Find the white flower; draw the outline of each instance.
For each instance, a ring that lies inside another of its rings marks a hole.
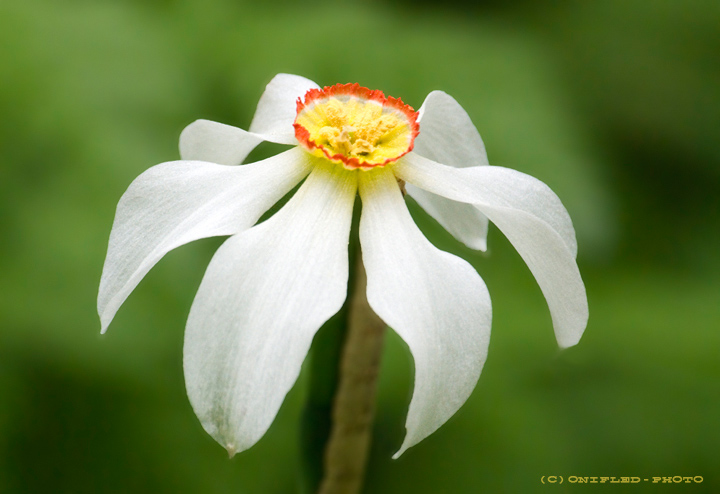
[[[232,454],[250,447],[268,430],[285,396],[295,382],[317,329],[341,308],[347,295],[349,235],[354,198],[359,191],[362,202],[360,237],[370,307],[407,342],[415,362],[415,387],[406,422],[407,434],[398,455],[439,428],[466,401],[477,381],[486,358],[491,326],[491,303],[485,284],[468,262],[434,247],[417,228],[407,210],[398,180],[407,182],[407,193],[459,240],[472,248],[485,250],[488,217],[507,236],[529,266],[547,300],[560,347],[577,344],[587,323],[587,297],[575,260],[577,248],[572,222],[557,196],[543,183],[518,171],[488,165],[483,142],[466,113],[453,98],[438,90],[429,94],[418,113],[400,101],[352,84],[322,88],[302,77],[280,74],[270,82],[261,98],[249,131],[201,119],[186,127],[180,138],[181,161],[160,164],[139,175],[119,201],[97,299],[103,333],[125,299],[149,270],[168,251],[193,240],[210,236],[230,235],[211,260],[190,311],[185,334],[184,367],[188,397],[204,428]],[[275,157],[237,167],[262,140],[296,146]],[[305,178],[303,185],[282,209],[266,221],[255,225],[261,215]]]

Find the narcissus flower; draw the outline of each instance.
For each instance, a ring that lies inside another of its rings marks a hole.
[[[398,455],[439,428],[466,401],[477,381],[486,358],[491,326],[491,302],[485,283],[467,261],[435,248],[414,224],[404,201],[402,189],[461,242],[474,249],[485,250],[488,218],[507,236],[528,265],[548,302],[558,344],[563,348],[578,343],[588,317],[585,290],[575,260],[577,248],[572,222],[557,196],[542,182],[515,170],[488,165],[484,144],[467,114],[454,99],[439,90],[429,94],[418,113],[398,99],[352,84],[321,88],[303,77],[280,74],[270,82],[261,98],[249,131],[201,119],[189,125],[180,136],[181,160],[153,166],[134,181],[119,201],[100,285],[98,308],[104,332],[122,303],[152,266],[171,249],[203,237],[230,235],[211,260],[191,308],[185,333],[184,368],[188,397],[204,428],[232,454],[250,447],[266,432],[298,374],[317,329],[341,308],[346,298],[348,279],[348,245],[353,205],[358,192],[362,201],[360,240],[367,277],[367,299],[378,316],[407,342],[415,362],[415,384],[406,424],[407,434]],[[261,140],[295,146],[266,160],[239,166]],[[269,220],[256,224],[261,215],[304,179],[294,196]]]

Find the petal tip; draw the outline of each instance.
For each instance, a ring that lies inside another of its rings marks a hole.
[[[557,340],[560,350],[564,350],[573,346],[577,345],[582,337],[584,330],[576,336],[570,337],[565,337],[561,339],[559,337]]]
[[[99,312],[100,319],[101,325],[101,329],[100,334],[102,335],[106,333],[111,322],[113,318],[114,314],[109,314],[106,312]]]
[[[192,142],[192,134],[198,127],[208,120],[201,119],[197,119],[184,127],[180,134],[179,139],[179,143],[178,145],[180,156],[182,160],[190,159]]]
[[[587,318],[584,323],[579,330],[557,334],[556,332],[556,338],[558,345],[561,350],[577,345],[580,341],[585,331],[587,323]]]
[[[558,346],[560,351],[562,351],[566,349],[576,345],[579,341],[579,340],[575,342],[564,342],[558,341]]]
[[[392,455],[392,459],[395,460],[399,459],[407,450],[419,442],[420,441],[417,441],[409,440],[408,436],[406,436],[401,446],[398,450],[397,452]]]
[[[467,245],[471,249],[485,253],[487,253],[488,249],[487,240],[485,237],[480,237],[471,242],[468,242]]]
[[[570,324],[570,330],[557,332],[558,324],[557,326],[553,320],[554,325],[556,328],[556,339],[561,350],[578,344],[587,328],[589,317],[589,313],[587,297],[583,286],[583,296],[576,309],[576,316],[574,319],[574,324]]]

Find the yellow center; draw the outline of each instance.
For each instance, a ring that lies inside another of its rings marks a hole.
[[[411,150],[417,131],[417,126],[412,109],[395,100],[388,104],[381,92],[369,92],[357,94],[334,94],[326,88],[329,94],[323,92],[309,93],[304,104],[299,103],[295,126],[298,140],[311,152],[352,169],[358,168],[367,169],[392,163]]]

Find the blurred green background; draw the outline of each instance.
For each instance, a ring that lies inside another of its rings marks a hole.
[[[182,372],[183,325],[206,265],[222,239],[202,240],[174,251],[155,267],[121,309],[107,335],[102,336],[94,302],[116,203],[130,182],[149,166],[178,158],[177,139],[184,126],[199,117],[247,128],[264,85],[279,71],[303,75],[323,85],[353,81],[398,97],[418,108],[429,91],[442,88],[463,104],[483,136],[491,163],[527,171],[553,187],[569,209],[579,234],[579,264],[590,296],[590,322],[580,345],[562,352],[557,349],[546,304],[530,273],[505,237],[492,228],[489,254],[477,254],[461,246],[411,203],[412,214],[435,245],[470,259],[487,282],[495,307],[489,359],[471,399],[443,428],[395,461],[389,457],[400,446],[411,389],[412,361],[402,341],[388,334],[381,377],[375,438],[365,492],[472,493],[578,492],[602,487],[541,484],[541,476],[704,476],[703,484],[690,486],[603,486],[614,492],[720,492],[720,63],[720,4],[715,0],[569,0],[453,2],[286,2],[258,4],[227,0],[1,0],[0,11],[0,493],[292,493],[298,478],[298,422],[307,382],[304,372],[267,435],[253,448],[231,459],[201,428],[185,396]]]

